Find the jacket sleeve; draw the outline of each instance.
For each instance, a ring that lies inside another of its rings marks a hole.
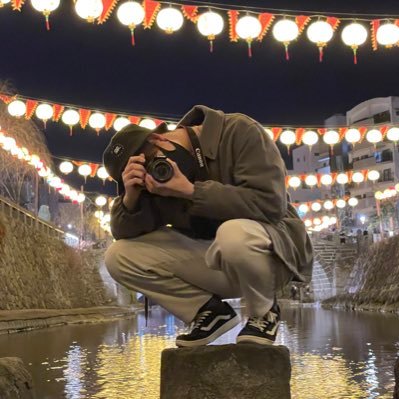
[[[111,231],[113,236],[116,240],[128,238],[134,238],[146,233],[156,230],[157,228],[161,226],[161,221],[155,206],[152,203],[150,196],[144,191],[140,196],[136,209],[130,213],[124,205],[122,196],[117,197],[114,202],[111,212]]]
[[[190,210],[192,215],[221,220],[226,220],[238,218],[245,218],[268,223],[277,223],[286,215],[287,205],[285,182],[286,171],[284,163],[277,147],[258,124],[248,126],[246,131],[237,132],[233,143],[233,161],[232,170],[234,184],[224,184],[211,180],[200,182],[195,182],[192,203]]]

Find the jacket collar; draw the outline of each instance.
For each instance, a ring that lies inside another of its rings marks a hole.
[[[222,111],[214,110],[208,107],[201,105],[196,105],[184,116],[178,124],[178,126],[183,126],[202,125],[202,130],[199,139],[204,156],[210,159],[214,159],[216,158],[222,131],[224,125],[225,115]]]

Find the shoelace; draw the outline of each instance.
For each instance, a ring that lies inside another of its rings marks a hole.
[[[277,320],[277,314],[273,312],[269,311],[264,318],[253,317],[249,318],[248,322],[248,326],[249,325],[258,329],[262,332],[263,332],[270,323],[275,323]]]
[[[210,311],[204,311],[200,313],[196,316],[196,317],[192,324],[192,330],[193,330],[200,327],[202,323],[205,319],[207,317],[213,312]]]

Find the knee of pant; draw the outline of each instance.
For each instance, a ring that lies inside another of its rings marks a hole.
[[[245,229],[240,219],[233,219],[223,223],[218,229],[217,231],[215,240],[220,250],[222,258],[228,262],[242,262],[242,260],[246,258],[250,247],[249,243],[250,235]]]
[[[120,276],[121,268],[120,254],[121,252],[121,245],[120,241],[115,241],[117,242],[112,243],[110,247],[107,250],[105,254],[105,258],[104,259],[105,265],[108,271],[113,278],[118,281]]]

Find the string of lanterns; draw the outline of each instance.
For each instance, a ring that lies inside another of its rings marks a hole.
[[[320,63],[323,59],[324,49],[332,39],[335,31],[342,20],[352,21],[344,27],[341,34],[342,42],[353,51],[354,63],[357,63],[357,49],[365,43],[370,35],[373,49],[377,51],[378,45],[390,48],[399,44],[399,19],[392,19],[361,18],[357,16],[340,18],[318,14],[310,16],[302,15],[288,15],[296,13],[284,11],[280,13],[256,12],[241,10],[224,8],[217,4],[210,7],[208,2],[206,7],[207,11],[201,12],[204,6],[196,5],[185,5],[148,0],[142,2],[113,0],[74,0],[74,4],[77,15],[88,22],[101,24],[105,22],[119,3],[116,14],[119,21],[130,30],[132,45],[135,45],[134,32],[141,25],[146,29],[150,29],[155,21],[159,28],[169,35],[179,30],[183,26],[185,18],[196,24],[200,34],[207,38],[210,44],[210,51],[213,52],[213,43],[215,39],[225,28],[224,18],[217,12],[212,10],[226,11],[229,24],[229,34],[231,42],[245,41],[248,47],[248,56],[252,56],[252,41],[261,42],[273,24],[272,36],[285,47],[285,59],[289,60],[288,46],[299,37],[308,24],[306,34],[310,42],[314,43],[318,49]],[[45,16],[47,30],[50,30],[49,17],[59,6],[61,0],[31,0],[31,6]],[[1,0],[0,4],[4,5],[10,2],[14,10],[21,10],[25,0]],[[366,21],[370,23],[370,33],[368,28],[358,21]],[[276,17],[281,18],[275,22]]]
[[[380,172],[376,170],[368,169],[357,171],[336,172],[324,174],[317,173],[315,174],[306,174],[286,176],[285,181],[287,188],[297,189],[302,186],[302,182],[309,188],[325,186],[330,186],[336,183],[343,185],[348,184],[352,182],[358,184],[367,181],[376,182],[380,177]]]
[[[34,115],[43,122],[45,127],[48,121],[59,122],[61,121],[70,128],[70,135],[72,135],[72,129],[79,124],[82,129],[85,129],[88,125],[98,133],[103,129],[108,131],[112,126],[115,131],[118,131],[129,124],[133,123],[149,129],[153,129],[164,121],[159,119],[132,115],[117,114],[110,112],[101,112],[84,108],[54,103],[49,101],[41,102],[40,100],[18,96],[12,96],[0,93],[0,99],[7,105],[7,109],[10,115],[17,118],[31,119]],[[176,123],[169,123],[168,128],[173,131],[176,127]]]
[[[318,212],[324,209],[328,211],[332,210],[336,207],[340,209],[344,208],[348,205],[351,207],[356,207],[358,204],[358,200],[355,196],[350,198],[334,199],[330,199],[323,201],[317,200],[317,201],[301,203],[299,204],[294,203],[293,205],[296,206],[301,213],[304,214],[308,213],[309,211]]]
[[[86,183],[87,177],[97,177],[103,180],[104,185],[107,179],[112,180],[106,170],[105,167],[99,164],[80,161],[75,161],[65,160],[60,163],[58,167],[61,173],[67,175],[71,173],[76,169],[79,174],[84,177]]]
[[[49,120],[56,122],[61,121],[69,127],[72,135],[72,129],[79,124],[84,129],[88,126],[94,129],[98,134],[103,129],[107,131],[112,127],[116,132],[131,123],[140,125],[149,129],[153,129],[161,123],[166,121],[169,130],[175,130],[177,122],[143,116],[120,114],[107,111],[97,111],[73,105],[67,105],[15,95],[0,93],[0,99],[6,104],[10,115],[19,118],[31,119],[34,115],[46,125]],[[339,127],[335,128],[316,128],[308,129],[304,127],[289,128],[277,127],[264,127],[265,131],[272,140],[282,142],[289,150],[292,145],[299,145],[304,144],[311,147],[321,140],[332,148],[345,139],[348,143],[354,145],[361,142],[365,139],[375,145],[386,139],[395,143],[399,142],[399,127],[387,125],[381,126]]]
[[[326,215],[325,216],[313,218],[314,219],[308,218],[304,220],[305,227],[306,227],[308,231],[314,231],[318,232],[331,226],[336,224],[338,219],[334,216],[330,216]]]
[[[374,195],[375,199],[379,201],[386,200],[396,196],[398,194],[399,190],[399,183],[397,183],[394,187],[390,187],[386,189],[382,192],[383,191],[377,191]]]
[[[39,176],[46,180],[50,187],[53,187],[59,194],[75,203],[81,203],[85,201],[86,197],[84,193],[73,189],[55,174],[45,163],[37,154],[31,154],[27,148],[19,146],[16,142],[16,140],[8,135],[4,131],[0,131],[0,147],[5,151],[9,153],[13,156],[28,163],[28,164],[33,166],[36,170]]]

